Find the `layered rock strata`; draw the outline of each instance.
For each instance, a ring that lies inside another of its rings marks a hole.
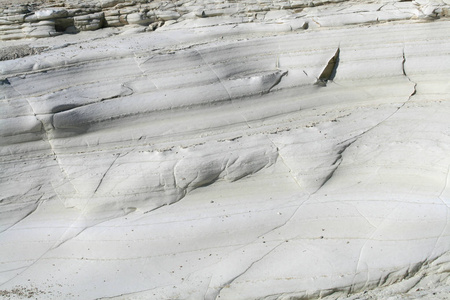
[[[85,6],[67,0],[64,7],[38,10],[24,18],[37,18],[33,24],[64,24],[87,30],[126,23],[109,23],[112,10],[127,10],[126,18],[140,27],[109,28],[45,38],[26,43],[23,34],[2,43],[0,67],[0,192],[0,297],[35,297],[43,299],[302,299],[351,297],[358,299],[431,296],[444,298],[449,289],[450,251],[450,86],[450,45],[446,3],[398,2],[342,2],[313,6],[294,1],[245,1],[246,11],[228,11],[238,5],[228,2],[217,13],[189,2],[109,2]],[[146,32],[156,22],[161,22],[153,32]],[[75,15],[69,6],[84,12]]]
[[[200,18],[223,16],[229,16],[235,18],[235,22],[251,22],[272,21],[282,18],[301,19],[316,26],[330,26],[384,22],[396,20],[425,19],[434,19],[448,16],[448,4],[444,1],[431,2],[422,0],[402,2],[393,2],[383,1],[379,3],[351,2],[342,11],[341,6],[326,5],[330,4],[338,4],[348,1],[340,0],[323,1],[319,0],[285,1],[216,1],[212,0],[192,1],[182,1],[134,0],[76,1],[72,0],[47,4],[29,4],[17,5],[11,4],[0,10],[0,40],[9,40],[27,38],[39,38],[53,36],[65,33],[75,33],[81,31],[96,30],[103,27],[115,27],[127,25],[137,25],[146,26],[145,30],[152,30],[168,21],[172,22]]]

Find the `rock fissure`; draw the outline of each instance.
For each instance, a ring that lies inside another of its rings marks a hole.
[[[438,197],[442,202],[443,204],[449,208],[450,208],[450,204],[449,204],[441,198],[449,185],[450,179],[450,166],[449,164],[447,171],[447,173],[445,181],[444,186],[438,196]]]
[[[337,69],[339,64],[340,48],[339,46],[331,59],[328,62],[326,66],[321,73],[318,78],[315,84],[321,86],[326,86],[328,82],[329,81],[334,79],[336,75]]]
[[[382,227],[387,221],[391,215],[395,212],[398,207],[400,207],[401,203],[399,203],[391,210],[390,210],[388,214],[384,216],[381,222],[376,227],[372,229],[369,237],[368,237],[360,248],[357,262],[351,286],[350,293],[354,293],[358,291],[354,288],[358,285],[357,284],[356,278],[360,275],[360,267],[362,263],[363,255],[364,251],[366,251],[366,248],[369,243],[373,242],[373,238]],[[387,277],[385,275],[384,277],[380,277],[380,280]],[[369,279],[370,278],[367,278],[366,283],[366,285]]]
[[[0,231],[0,234],[4,232],[5,232],[13,227],[24,220],[36,211],[39,207],[42,202],[41,201],[42,197],[43,199],[44,194],[43,194],[31,205],[32,207],[33,208],[22,217],[18,220],[9,226],[4,229]]]
[[[14,226],[2,234],[0,265],[2,290],[11,291],[15,286],[31,284],[48,292],[40,298],[96,298],[118,295],[147,299],[253,299],[343,297],[354,299],[396,297],[412,286],[429,296],[431,283],[443,288],[449,264],[449,225],[448,94],[446,89],[448,70],[448,3],[341,1],[338,5],[312,0],[311,4],[299,1],[214,1],[192,2],[103,0],[86,3],[81,0],[66,0],[66,7],[48,8],[39,3],[34,12],[9,4],[0,6],[0,40],[11,40],[1,47],[28,44],[29,48],[14,48],[16,58],[0,61],[0,134],[1,138],[0,215],[3,227]],[[47,36],[54,31],[59,37],[21,41],[24,36]],[[36,46],[45,46],[45,53],[33,53]],[[95,270],[96,275],[86,279],[87,270]],[[116,26],[94,32],[74,32]],[[80,6],[76,16],[72,9],[72,3]],[[348,294],[365,288],[367,294]]]
[[[450,222],[449,220],[450,218],[450,207],[443,201],[446,206],[446,210],[445,219],[446,220],[445,224],[442,228],[441,232],[439,234],[433,247],[433,253],[436,249],[436,247],[441,240],[443,238],[448,226],[449,226]]]
[[[283,77],[288,75],[288,71],[285,71],[281,72],[281,73],[279,77],[274,83],[267,91],[266,93],[268,93],[276,86],[280,83]]]
[[[416,93],[416,91],[417,83],[411,80],[406,73],[405,69],[406,59],[405,55],[403,50],[402,61],[402,72],[405,77],[407,77],[408,81],[412,83],[413,85],[413,90],[406,101],[401,104],[396,110],[381,121],[376,124],[365,130],[361,133],[342,142],[341,144],[353,140],[354,141],[350,143],[350,145],[356,141],[356,140],[362,136],[378,127],[385,122],[393,117],[400,109],[406,105]]]
[[[380,123],[375,126],[377,126],[386,121],[392,117],[411,100],[412,97],[416,94],[417,90],[417,83],[411,80],[406,71],[406,64],[407,62],[404,48],[403,47],[402,56],[402,72],[409,82],[413,84],[413,90],[409,96],[408,95],[408,99],[399,106],[396,111],[395,111],[384,120]]]
[[[336,165],[335,166],[332,170],[325,178],[321,185],[311,194],[316,194],[322,187],[326,185],[328,181],[332,178],[334,174],[337,170],[341,164],[343,160],[343,153],[352,145],[357,141],[359,136],[348,142],[346,141],[345,143],[337,153],[337,157],[335,161],[333,162],[332,166]]]
[[[93,193],[94,194],[96,193],[102,184],[103,181],[109,171],[113,166],[117,160],[119,157],[120,159],[120,155],[121,154],[117,155],[116,156],[109,166],[103,174],[98,184]]]
[[[285,243],[285,241],[283,241],[264,254],[264,255],[254,261],[243,271],[234,277],[218,288],[217,292],[215,294],[213,299],[218,300],[216,299],[220,298],[220,294],[223,289],[228,287],[240,277],[241,277],[246,273],[257,263],[263,260],[264,259],[273,252],[279,247]]]
[[[228,99],[228,100],[234,108],[239,114],[245,123],[249,130],[250,129],[252,128],[247,120],[240,110],[235,104],[229,90],[228,89],[220,77],[211,65],[205,59],[199,50],[194,48],[194,50],[199,55],[201,59],[208,67],[214,75],[225,91],[227,95]]]

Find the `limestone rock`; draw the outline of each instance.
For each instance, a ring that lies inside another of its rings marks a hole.
[[[255,3],[248,1],[235,2],[206,0],[201,2],[179,1],[175,3],[164,1],[152,1],[100,0],[93,3],[75,0],[68,0],[63,3],[56,2],[51,6],[44,4],[34,4],[29,7],[25,5],[9,6],[0,13],[0,26],[7,26],[0,29],[0,35],[2,31],[15,30],[14,24],[23,24],[28,27],[32,23],[44,20],[55,21],[55,31],[63,33],[90,30],[95,30],[105,27],[119,27],[129,25],[141,25],[146,26],[155,22],[165,22],[170,21],[166,25],[179,23],[187,19],[229,17],[240,18],[240,23],[251,23],[283,22],[293,30],[304,29],[309,26],[319,27],[353,26],[358,24],[387,22],[405,20],[433,20],[448,17],[448,4],[443,1],[416,1],[376,3],[361,1],[355,1],[352,5],[342,4],[343,0],[324,1],[259,1]],[[11,32],[1,36],[1,40],[28,38],[25,34]],[[105,17],[98,17],[102,12]],[[264,28],[264,24],[259,27]]]
[[[104,13],[94,13],[96,14],[92,14],[79,16],[74,17],[74,25],[78,30],[83,31],[89,31],[96,30],[102,27],[104,22]]]
[[[26,24],[22,25],[22,31],[25,37],[30,38],[39,38],[55,36],[61,33],[56,32],[55,27],[55,21],[47,20],[45,21],[41,21],[36,23]]]
[[[450,290],[450,89],[450,20],[446,17],[449,1],[270,1],[89,1],[69,0],[49,8],[42,4],[2,8],[0,18],[0,192],[0,298],[34,297],[41,299],[414,299],[446,299]],[[40,21],[36,12],[47,9],[68,12]]]
[[[156,15],[158,19],[165,21],[171,20],[175,20],[179,18],[180,16],[179,12],[168,10],[166,11],[156,11],[155,14]]]
[[[68,13],[65,9],[59,8],[48,8],[40,10],[39,10],[34,13],[38,21],[39,20],[44,20],[60,18],[66,17],[68,14]]]
[[[156,20],[155,19],[152,15],[149,15],[145,13],[133,13],[127,15],[127,20],[128,24],[148,25],[151,23],[152,23]]]

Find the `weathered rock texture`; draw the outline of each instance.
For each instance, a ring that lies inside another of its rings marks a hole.
[[[80,31],[96,30],[103,27],[114,27],[128,25],[137,25],[148,26],[146,30],[152,30],[168,21],[179,21],[189,19],[223,16],[229,16],[240,19],[240,22],[256,22],[286,18],[295,19],[300,18],[319,26],[329,26],[384,22],[396,20],[427,19],[434,19],[448,16],[448,6],[445,1],[432,2],[423,0],[402,2],[390,1],[382,1],[378,3],[351,3],[342,11],[340,6],[330,7],[326,4],[344,3],[349,1],[341,0],[320,1],[315,0],[287,1],[262,0],[254,1],[225,1],[207,0],[195,1],[109,0],[91,1],[69,0],[44,4],[3,5],[6,7],[0,10],[0,40],[7,40],[27,38],[39,38],[53,36],[63,33],[73,33]],[[352,18],[345,17],[352,12]]]
[[[93,299],[111,297],[125,299],[298,299],[350,297],[356,299],[435,296],[444,299],[449,289],[450,251],[450,46],[447,2],[253,1],[234,2],[202,1],[121,1],[79,2],[67,1],[49,8],[43,4],[3,8],[0,55],[0,298],[35,296],[40,299]],[[25,38],[48,36],[32,41]]]

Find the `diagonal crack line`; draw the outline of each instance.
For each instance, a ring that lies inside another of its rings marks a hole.
[[[305,200],[299,204],[292,214],[290,215],[288,219],[281,224],[271,229],[264,233],[259,235],[256,239],[258,239],[275,231],[287,225],[294,217],[302,206],[303,206],[309,201],[312,194],[311,193]]]
[[[236,107],[234,102],[229,91],[226,86],[221,79],[217,73],[212,67],[204,58],[200,51],[194,48],[192,49],[199,55],[202,60],[208,67],[215,76],[222,86],[226,92],[228,96],[228,98],[231,104],[235,109],[239,111],[240,110]],[[249,129],[251,129],[251,127],[244,115],[240,112],[239,113]]]
[[[72,240],[77,237],[81,234],[86,230],[95,226],[102,224],[111,220],[125,216],[133,212],[133,210],[129,210],[128,212],[122,209],[123,214],[116,215],[104,217],[100,219],[97,219],[93,222],[89,223],[89,219],[85,218],[84,222],[89,224],[83,225],[83,226],[78,232],[73,235],[69,237],[64,239],[64,237],[70,229],[75,228],[74,224],[79,221],[82,216],[86,216],[86,208],[88,204],[87,202],[82,212],[78,217],[65,231],[61,236],[60,240],[56,242],[55,243],[47,252],[58,248],[69,241]]]
[[[381,11],[385,6],[389,4],[390,3],[386,3],[384,4],[377,9],[376,11]]]
[[[354,139],[358,139],[360,137],[376,128],[386,121],[393,117],[398,111],[406,105],[416,93],[417,91],[417,83],[411,80],[409,76],[407,74],[405,69],[406,61],[406,57],[404,49],[403,48],[402,61],[402,71],[403,75],[407,78],[407,80],[413,84],[413,90],[406,101],[401,104],[394,112],[387,116],[387,117],[368,129],[357,135],[341,142],[340,144],[343,144]],[[350,143],[351,144],[356,141],[356,140]]]
[[[2,233],[8,230],[24,220],[32,214],[38,209],[42,202],[40,200],[43,198],[44,194],[42,194],[35,202],[32,206],[34,207],[31,210],[18,220],[6,228],[0,231],[0,233]]]
[[[99,221],[96,223],[87,226],[71,237],[67,239],[61,241],[57,241],[56,243],[46,250],[38,257],[32,262],[29,265],[22,268],[23,270],[11,278],[3,282],[0,282],[0,286],[4,285],[10,282],[19,276],[27,271],[35,265],[45,256],[51,251],[52,251],[60,247],[67,242],[72,239],[75,238],[85,231],[85,230],[98,225],[106,222],[115,218],[116,217],[110,217]],[[72,225],[71,227],[67,229],[65,233],[63,235],[67,232],[68,229],[72,228]]]
[[[393,117],[397,112],[407,104],[416,93],[417,91],[417,83],[411,80],[406,71],[405,67],[407,62],[404,48],[403,47],[402,58],[402,72],[409,82],[413,84],[413,89],[412,93],[408,96],[408,99],[404,102],[391,114],[386,118],[371,128],[367,130],[359,135],[357,136],[360,136],[370,131],[379,126],[379,125]]]
[[[121,154],[117,155],[110,165],[104,173],[97,186],[96,189],[95,189],[93,194],[95,194],[97,192],[101,185],[105,177],[109,171],[115,163],[120,156],[120,155]]]
[[[450,207],[442,198],[443,195],[449,184],[450,174],[450,166],[449,164],[447,171],[447,173],[445,181],[444,186],[443,188],[438,196],[438,197],[443,203],[443,204],[449,208],[450,208]]]
[[[133,53],[134,57],[133,58],[138,68],[142,74],[140,77],[142,77],[146,79],[158,90],[159,88],[155,83],[149,76],[146,72],[141,66],[154,58],[154,56],[152,56],[148,58],[142,62],[139,62],[138,59],[137,55],[134,51]],[[130,86],[124,84],[127,84],[125,83],[121,85],[129,89],[132,93],[133,95],[134,91]]]
[[[220,296],[220,292],[225,288],[229,286],[240,277],[250,270],[255,264],[261,261],[269,255],[279,247],[285,243],[285,241],[284,241],[280,243],[267,252],[262,256],[258,259],[254,261],[243,271],[242,272],[226,282],[217,290],[216,294],[217,295],[213,298],[216,299]]]
[[[365,239],[365,240],[359,251],[358,259],[353,276],[350,292],[353,293],[357,291],[356,284],[356,279],[357,277],[363,270],[360,271],[360,267],[363,263],[362,260],[364,251],[366,251],[366,248],[370,242],[372,242],[374,237],[385,224],[389,219],[394,212],[401,206],[401,202],[399,202],[394,208],[389,211],[387,215],[386,214],[380,224],[373,229],[369,237]]]
[[[387,117],[375,125],[361,133],[353,137],[342,142],[344,145],[338,153],[337,152],[338,156],[333,165],[337,163],[337,165],[328,175],[323,182],[316,191],[311,194],[317,193],[333,176],[336,171],[339,167],[341,165],[342,161],[343,154],[347,149],[349,147],[358,140],[358,138],[377,127],[381,124],[389,119],[397,113],[400,109],[406,105],[416,93],[417,82],[416,83],[410,79],[405,70],[406,58],[404,49],[403,48],[402,57],[402,72],[405,77],[407,77],[408,81],[414,84],[412,93],[409,95],[408,99],[391,114]],[[337,54],[338,56],[338,51]]]
[[[443,236],[449,223],[449,213],[450,207],[447,203],[442,197],[442,196],[447,188],[448,184],[449,184],[450,174],[450,164],[447,169],[447,174],[446,176],[444,185],[439,195],[438,194],[438,198],[446,208],[445,223],[445,224],[438,237],[433,248],[435,251],[439,242]]]
[[[6,273],[15,271],[20,270],[25,268],[27,267],[18,267],[20,268],[9,269],[0,271],[0,275],[2,273]]]
[[[30,264],[22,268],[19,268],[23,270],[19,272],[15,275],[5,281],[1,282],[0,283],[0,287],[10,282],[19,276],[24,273],[31,268],[47,254],[51,249],[52,248],[48,249]],[[25,218],[35,212],[41,203],[42,202],[39,202],[42,197],[42,195],[38,200],[38,204],[35,209],[26,215]],[[23,220],[23,219],[19,221],[19,222]],[[16,225],[18,223],[17,221]]]
[[[342,158],[343,154],[347,149],[349,147],[354,143],[356,142],[357,138],[355,138],[351,141],[342,147],[338,152],[338,157],[333,164],[333,165],[337,163],[337,165],[330,173],[325,179],[323,183],[321,184],[317,190],[309,194],[307,198],[301,203],[298,206],[292,214],[286,221],[267,232],[259,236],[258,238],[276,230],[287,225],[294,217],[300,208],[308,202],[312,196],[318,192],[332,177],[342,162]],[[300,185],[294,176],[291,174],[295,181],[299,187],[301,189]],[[283,162],[286,166],[289,170],[289,168],[284,161],[281,155],[279,153],[279,155]]]
[[[334,174],[341,164],[342,162],[342,156],[336,160],[337,162],[337,164],[333,169],[325,178],[323,182],[312,194],[316,194],[321,188],[327,184],[329,180],[333,177]]]
[[[141,293],[153,291],[161,288],[161,289],[169,287],[173,287],[173,285],[168,285],[159,286],[152,288],[148,289],[138,290],[131,292],[120,294],[119,294],[112,296],[107,296],[103,297],[103,296],[99,298],[95,298],[94,300],[98,300],[115,299],[119,298],[126,299],[134,299],[133,295],[138,295]]]
[[[147,76],[146,72],[141,68],[141,65],[146,63],[152,59],[153,59],[154,56],[152,56],[148,58],[142,62],[140,63],[138,60],[137,54],[134,51],[133,53],[133,58],[138,68],[142,74],[143,76]]]
[[[449,222],[449,211],[448,206],[447,206],[445,218],[445,224],[442,229],[440,233],[439,234],[438,238],[437,238],[433,247],[433,252],[435,251],[440,241],[444,235],[445,232],[448,226]]]
[[[306,199],[300,203],[298,205],[294,211],[289,217],[286,221],[279,225],[262,234],[257,237],[257,239],[283,227],[287,225],[294,217],[301,207],[307,203],[310,199],[310,198],[315,192],[313,193],[308,195]],[[276,149],[279,157],[281,161],[286,167],[289,171],[290,175],[301,191],[303,191],[303,190],[300,184],[297,179],[292,172],[292,170],[285,161],[282,155],[280,154],[280,150],[278,146],[274,143],[272,139],[270,139],[266,134],[266,137],[273,145]]]
[[[334,174],[341,164],[343,160],[343,154],[350,146],[356,142],[359,136],[358,137],[354,137],[353,140],[344,145],[337,153],[337,157],[335,161],[334,161],[332,165],[336,165],[333,169],[326,177],[323,182],[312,194],[312,195],[317,193],[322,187],[326,185],[328,181],[332,178]]]
[[[269,89],[265,92],[262,93],[265,94],[270,93],[272,89],[280,83],[283,77],[288,75],[288,71],[283,71],[285,72],[282,72],[280,76]]]
[[[100,181],[95,190],[92,194],[90,198],[88,198],[80,214],[75,221],[73,221],[71,225],[65,231],[61,236],[59,241],[55,242],[54,246],[47,251],[49,251],[57,248],[68,241],[76,237],[80,234],[85,230],[100,223],[102,223],[105,221],[101,221],[98,223],[94,223],[96,224],[86,226],[77,233],[71,237],[67,238],[64,240],[65,235],[69,232],[68,231],[72,229],[76,223],[80,221],[80,219],[84,216],[86,216],[86,212],[89,204],[90,202],[101,185],[104,178],[119,157],[123,157],[129,154],[129,153],[134,150],[134,149],[122,155],[120,153],[115,155],[117,155],[117,156],[112,162],[108,168],[103,175]]]
[[[204,63],[211,71],[217,79],[224,89],[232,106],[236,109],[249,129],[253,129],[252,128],[247,119],[239,110],[236,106],[234,102],[230,92],[226,86],[223,81],[211,65],[211,64],[207,62],[203,55],[196,47],[196,46],[203,45],[203,43],[199,43],[201,44],[197,44],[189,45],[191,46],[185,48],[181,48],[181,50],[186,49],[191,49],[196,52]],[[281,74],[281,75],[279,79],[273,84],[266,93],[270,92],[271,89],[280,83],[281,79],[286,75],[289,73],[286,71]],[[176,42],[181,45],[183,44],[182,42],[174,38],[167,35],[165,35],[167,38],[172,40]],[[280,62],[277,62],[277,67],[279,63]]]
[[[279,147],[275,144],[273,140],[267,135],[265,135],[265,136],[273,146],[274,146],[281,161],[284,165],[289,171],[289,173],[293,179],[294,181],[300,189],[301,191],[302,189],[302,188],[300,184],[297,179],[292,172],[292,170],[288,165],[282,155],[281,155]]]
[[[195,50],[199,55],[202,60],[208,67],[213,73],[220,83],[226,92],[228,96],[228,98],[232,106],[237,110],[247,126],[250,130],[252,128],[245,117],[239,110],[235,105],[235,104],[231,95],[225,84],[223,82],[217,73],[212,67],[204,58],[200,51],[194,48],[194,52]]]

